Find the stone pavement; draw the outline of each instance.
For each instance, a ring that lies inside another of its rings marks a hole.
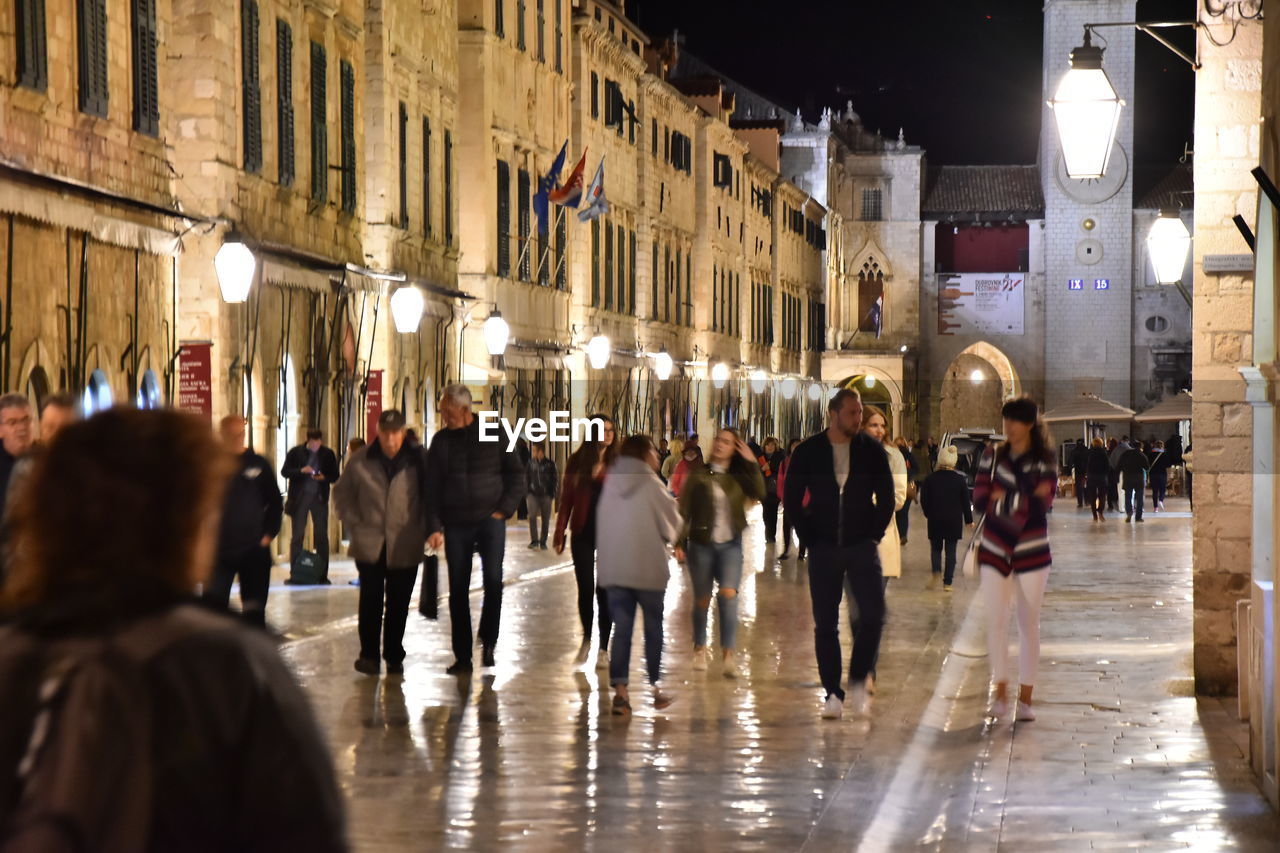
[[[741,587],[740,680],[690,670],[689,586],[677,570],[667,594],[665,670],[678,702],[662,714],[638,700],[633,719],[611,717],[608,688],[594,668],[572,665],[580,638],[572,570],[552,552],[528,552],[524,527],[512,525],[498,666],[467,679],[450,678],[447,612],[435,623],[411,614],[405,679],[370,679],[353,672],[355,595],[335,563],[335,586],[321,589],[273,587],[269,618],[288,635],[283,651],[309,691],[331,744],[348,803],[351,838],[357,851],[449,849],[586,850],[898,850],[1278,849],[1280,822],[1253,786],[1244,758],[1246,736],[1230,704],[1192,697],[1189,515],[1185,503],[1170,501],[1170,513],[1150,514],[1145,525],[1095,524],[1064,501],[1051,523],[1056,562],[1043,615],[1043,659],[1035,723],[985,723],[986,679],[982,608],[971,584],[959,579],[954,593],[927,590],[928,557],[922,517],[914,510],[903,579],[890,583],[889,617],[871,720],[822,721],[804,564],[777,560],[763,547],[758,520],[748,531],[748,576]],[[640,626],[636,627],[632,682],[641,683]]]

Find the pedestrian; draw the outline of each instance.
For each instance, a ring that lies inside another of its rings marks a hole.
[[[334,452],[323,443],[323,431],[312,428],[307,431],[305,443],[288,450],[280,473],[287,481],[285,512],[291,519],[290,557],[291,575],[290,582],[303,575],[295,570],[302,553],[308,518],[312,526],[312,545],[316,557],[319,576],[310,582],[325,585],[330,583],[328,576],[329,552],[328,519],[330,490],[339,477],[338,461]]]
[[[928,451],[931,464],[936,470],[938,464],[938,460],[940,449],[935,437],[929,435],[928,440]]]
[[[1002,408],[1003,430],[1007,440],[994,451],[984,454],[978,470],[973,497],[974,511],[986,516],[977,558],[987,621],[988,654],[995,696],[988,715],[997,719],[1008,715],[1008,628],[1010,604],[1015,598],[1020,645],[1019,660],[1020,686],[1015,719],[1033,721],[1032,694],[1038,672],[1040,648],[1039,616],[1051,564],[1047,517],[1056,493],[1057,468],[1054,448],[1033,401],[1025,397],[1007,402]]]
[[[559,476],[555,462],[546,455],[546,447],[541,443],[534,443],[531,447],[531,457],[527,467],[528,494],[526,500],[529,510],[530,548],[548,550],[547,537],[553,514],[553,505],[559,489]]]
[[[663,462],[661,467],[660,476],[664,483],[669,483],[674,473],[675,468],[683,457],[683,451],[685,444],[685,440],[678,435],[671,441],[670,454]]]
[[[722,656],[722,673],[727,678],[737,678],[738,671],[735,653],[738,622],[738,594],[743,574],[742,534],[746,527],[746,506],[748,501],[758,501],[765,497],[765,482],[753,451],[735,430],[722,427],[713,439],[709,464],[690,474],[680,494],[680,509],[684,527],[680,539],[684,548],[694,596],[692,611],[694,652],[693,670],[706,671],[710,658],[707,636],[708,613],[714,584],[717,588],[718,629]]]
[[[1089,450],[1083,438],[1077,438],[1068,460],[1068,466],[1071,470],[1073,475],[1073,487],[1078,509],[1084,507],[1087,491],[1086,482],[1089,454]]]
[[[1189,502],[1189,508],[1194,510],[1194,503],[1192,487],[1193,466],[1192,449],[1192,444],[1189,442],[1181,456],[1184,468],[1184,473],[1186,492]]]
[[[764,536],[766,545],[773,545],[776,539],[779,509],[781,504],[781,498],[778,483],[779,473],[786,456],[777,438],[772,436],[765,439],[760,467],[765,487],[765,496],[762,502],[762,512],[764,524]]]
[[[40,404],[39,444],[46,447],[52,444],[57,435],[63,428],[79,419],[79,408],[71,395],[63,393],[55,393],[46,397]]]
[[[0,501],[6,498],[14,472],[20,461],[30,453],[33,443],[33,421],[30,403],[25,395],[14,393],[0,395]]]
[[[1102,438],[1098,437],[1093,439],[1087,458],[1085,478],[1087,498],[1092,510],[1094,521],[1105,521],[1105,511],[1108,507],[1111,478],[1113,473],[1106,446]]]
[[[211,569],[225,484],[237,463],[214,441],[207,420],[169,410],[141,411],[120,406],[59,430],[57,441],[39,456],[14,508],[15,561],[0,596],[0,687],[5,699],[5,791],[17,794],[0,802],[0,833],[11,850],[264,851],[301,850],[336,853],[347,850],[342,799],[326,744],[304,693],[270,637],[194,603],[197,586]],[[38,743],[42,746],[20,772],[13,748]],[[40,694],[51,683],[59,686],[52,699]],[[262,478],[275,479],[264,465]]]
[[[1137,446],[1131,446],[1120,456],[1117,468],[1121,477],[1125,503],[1126,522],[1133,521],[1136,512],[1136,523],[1144,523],[1143,514],[1144,492],[1149,464],[1146,454]]]
[[[904,502],[896,509],[895,517],[900,538],[900,546],[907,545],[910,511],[911,504],[916,496],[918,489],[917,483],[921,478],[920,468],[912,454],[910,446],[905,437],[899,436],[893,443],[905,461],[907,472],[907,492]]]
[[[1109,481],[1108,510],[1113,511],[1118,511],[1120,506],[1120,498],[1119,485],[1120,481],[1119,468],[1119,459],[1128,448],[1128,436],[1124,436],[1121,440],[1111,439],[1107,447],[1109,463],[1111,467],[1111,473]]]
[[[472,671],[473,636],[470,603],[470,587],[475,553],[480,556],[484,595],[479,628],[483,667],[494,667],[503,595],[503,563],[506,539],[506,520],[515,513],[526,492],[525,470],[517,453],[507,451],[501,441],[480,441],[479,423],[472,410],[472,395],[465,385],[455,384],[445,387],[439,407],[446,427],[435,434],[427,458],[428,530],[430,547],[437,551],[444,547],[449,575],[449,603],[454,663],[446,670],[450,674],[466,674]]]
[[[670,706],[674,698],[661,687],[661,662],[663,642],[664,599],[670,576],[667,546],[675,543],[681,521],[677,504],[665,489],[657,475],[657,454],[650,437],[636,434],[623,441],[618,456],[608,469],[598,505],[599,561],[599,583],[606,592],[615,627],[613,653],[609,666],[610,682],[615,691],[611,711],[616,715],[630,715],[629,671],[636,607],[643,613],[646,669],[655,709],[661,710]],[[676,548],[677,558],[684,558]]]
[[[1157,440],[1152,443],[1151,451],[1148,457],[1150,473],[1149,477],[1152,494],[1153,511],[1157,513],[1163,511],[1165,498],[1167,493],[1169,468],[1172,462],[1171,455],[1166,449],[1163,441]]]
[[[859,434],[863,407],[858,392],[843,387],[828,402],[829,428],[805,440],[792,454],[785,479],[784,506],[791,515],[801,542],[810,547],[809,582],[815,629],[815,651],[825,695],[822,718],[837,719],[842,715],[845,694],[841,686],[841,651],[839,637],[839,609],[846,574],[852,578],[854,599],[862,618],[854,641],[848,673],[853,711],[861,716],[870,710],[866,681],[878,655],[885,609],[877,545],[893,521],[894,479],[882,445],[867,434]]]
[[[686,443],[682,451],[682,457],[680,461],[675,467],[669,482],[670,488],[674,496],[679,497],[684,483],[689,476],[701,469],[704,465],[702,450],[697,444],[690,444]]]
[[[911,449],[911,455],[916,464],[918,475],[916,480],[918,493],[918,486],[934,472],[936,461],[936,454],[931,454],[924,438],[916,440]]]
[[[955,468],[958,462],[958,450],[953,444],[940,450],[938,457],[938,468],[922,484],[920,495],[920,506],[926,518],[931,551],[931,579],[928,588],[935,589],[940,579],[945,592],[951,591],[954,577],[957,544],[964,534],[964,527],[974,525],[966,477]],[[942,563],[945,551],[945,569]]]
[[[658,455],[661,466],[671,455],[671,451],[668,440],[667,438],[660,438],[658,445]]]
[[[357,437],[353,437],[348,441],[346,457],[345,457],[344,461],[351,459],[354,454],[359,450],[367,446],[367,442],[363,438]]]
[[[780,502],[784,501],[785,489],[785,478],[794,449],[802,443],[800,439],[791,439],[785,456],[779,467],[777,493]],[[782,526],[783,548],[778,559],[784,559],[789,556],[792,539],[793,525],[791,515],[783,502],[782,507],[783,522]],[[798,541],[798,560],[804,560],[806,551],[804,543]]]
[[[604,414],[591,415],[587,437],[566,463],[553,543],[557,554],[564,553],[566,532],[570,534],[570,549],[574,567],[582,639],[575,661],[576,665],[585,664],[590,655],[593,613],[599,629],[596,669],[603,670],[609,667],[608,650],[613,622],[607,596],[597,579],[596,562],[598,505],[606,474],[619,454],[614,420]]]
[[[270,544],[279,533],[282,522],[282,499],[270,464],[265,458],[246,447],[246,419],[231,414],[220,420],[219,431],[224,447],[234,459],[234,474],[226,487],[214,571],[204,591],[204,600],[214,608],[227,610],[233,583],[238,577],[243,617],[250,623],[265,628],[265,609],[269,590],[272,561]]]
[[[383,660],[388,675],[403,675],[406,655],[403,640],[410,601],[426,540],[425,469],[422,449],[410,447],[405,441],[406,423],[401,411],[387,408],[378,417],[376,438],[347,460],[345,471],[333,490],[336,512],[346,525],[350,539],[349,554],[355,560],[359,578],[358,627],[360,650],[353,667],[365,675],[378,675]]]

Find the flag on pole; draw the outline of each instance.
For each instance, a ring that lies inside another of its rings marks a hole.
[[[568,207],[577,207],[582,196],[583,180],[585,166],[586,150],[564,184],[548,193],[548,199],[550,203]]]
[[[876,300],[869,312],[869,316],[874,327],[876,340],[881,337],[882,327],[883,294]]]
[[[585,222],[590,221],[609,212],[609,205],[606,198],[603,185],[604,177],[604,159],[603,156],[591,183],[585,193],[585,206],[580,209],[578,215],[580,221]]]
[[[533,199],[533,207],[538,220],[538,229],[540,234],[546,236],[549,231],[549,194],[555,190],[564,164],[567,150],[567,139],[546,175],[539,180],[538,190]]]

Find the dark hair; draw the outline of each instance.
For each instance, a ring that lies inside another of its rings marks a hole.
[[[596,463],[603,463],[606,468],[615,460],[619,453],[619,441],[616,433],[614,442],[606,447],[602,442],[590,437],[586,438],[570,457],[566,464],[566,474],[584,480],[589,480],[592,476]],[[603,424],[614,426],[615,422],[610,416],[603,414],[594,414],[589,416],[589,421],[599,421]],[[589,437],[594,431],[594,427],[587,432]],[[602,425],[600,429],[602,435],[604,430]]]
[[[1039,417],[1039,409],[1036,403],[1028,396],[1007,401],[1001,409],[1002,418],[1030,425],[1030,453],[1033,458],[1046,462],[1054,460],[1056,456],[1050,436],[1044,423]],[[1002,447],[1008,448],[1007,440]]]
[[[321,429],[308,429],[306,433],[306,438],[308,441],[313,440],[323,440],[323,432]]]
[[[74,410],[78,408],[76,402],[72,396],[68,394],[59,392],[48,396],[40,403],[39,412],[42,416],[46,410],[52,407]]]
[[[212,550],[201,552],[215,534],[223,492],[233,464],[230,454],[216,444],[205,419],[171,410],[136,410],[119,406],[63,429],[35,463],[29,478],[22,482],[12,509],[14,557],[3,591],[4,608],[14,610],[54,603],[65,596],[93,601],[95,608],[128,607],[131,595],[190,595],[207,573]]]
[[[794,438],[789,441],[787,449],[788,455],[793,451],[795,447],[802,443],[802,439]]]
[[[861,401],[860,395],[856,390],[848,388],[841,388],[832,396],[828,403],[828,412],[833,413],[838,412],[844,405],[846,400],[851,398]]]
[[[636,434],[628,437],[623,441],[618,452],[618,456],[633,458],[647,461],[650,453],[655,451],[655,445],[649,436],[642,434]]]
[[[349,440],[347,449],[349,455],[365,447],[367,443],[363,438],[358,437],[354,437]]]

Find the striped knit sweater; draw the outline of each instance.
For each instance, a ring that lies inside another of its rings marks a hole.
[[[1047,568],[1052,562],[1048,537],[1047,512],[1056,493],[1057,473],[1054,463],[1035,460],[1026,455],[1012,459],[1006,447],[1001,446],[993,471],[993,451],[987,450],[982,458],[974,486],[973,501],[974,512],[986,515],[978,557],[979,565],[990,566],[1004,575]],[[1044,499],[1034,494],[1048,483],[1048,498]]]

